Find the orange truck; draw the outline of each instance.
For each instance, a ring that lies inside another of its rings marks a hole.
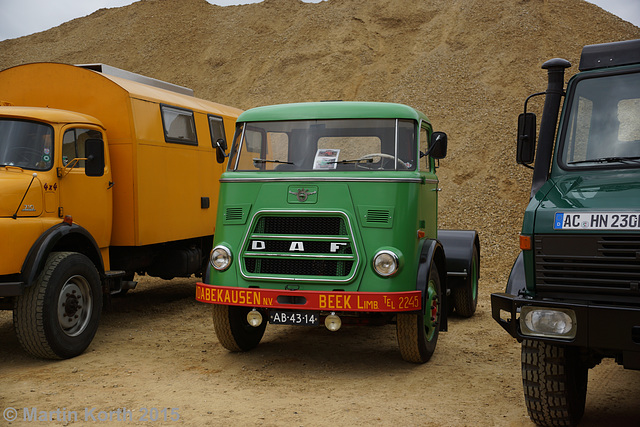
[[[9,68],[0,72],[0,309],[13,310],[13,320],[19,342],[27,352],[37,357],[63,359],[81,354],[90,344],[97,330],[103,304],[111,295],[124,293],[135,286],[134,274],[145,274],[166,279],[202,274],[212,247],[220,177],[225,165],[224,150],[232,137],[236,119],[241,110],[196,98],[189,89],[101,64],[75,66],[55,63],[34,63]]]

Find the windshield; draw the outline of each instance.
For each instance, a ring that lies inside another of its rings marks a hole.
[[[342,119],[338,120],[311,120],[240,123],[233,146],[229,163],[229,170],[246,171],[324,171],[346,170],[355,171],[378,170],[416,170],[416,123],[412,120],[380,119]]]
[[[53,130],[51,126],[39,123],[20,120],[0,119],[0,166],[16,166],[25,169],[39,170],[41,171],[50,169],[52,164],[53,148]]]
[[[562,148],[560,161],[563,167],[628,167],[640,165],[640,73],[633,73],[594,78],[586,78],[577,82],[567,118],[566,140]]]

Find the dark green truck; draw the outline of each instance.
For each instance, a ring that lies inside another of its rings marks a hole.
[[[342,324],[397,324],[398,343],[404,360],[425,363],[434,352],[439,332],[447,329],[447,314],[454,310],[467,318],[476,311],[480,258],[479,238],[475,231],[437,230],[438,179],[435,172],[437,160],[446,156],[447,134],[433,131],[427,116],[410,107],[398,104],[336,101],[267,106],[248,110],[239,117],[226,172],[222,175],[214,246],[209,274],[197,286],[197,300],[213,305],[214,326],[220,343],[231,351],[246,351],[258,345],[267,324],[324,325],[331,330],[339,330]]]
[[[491,294],[492,317],[522,344],[522,375],[525,399],[531,420],[541,425],[574,425],[581,419],[585,406],[588,371],[604,358],[613,358],[626,369],[640,369],[640,40],[584,46],[580,60],[579,73],[572,77],[564,89],[564,70],[570,66],[568,61],[555,58],[544,63],[549,79],[535,156],[536,127],[534,114],[525,112],[519,119],[517,162],[524,164],[534,163],[530,204],[525,211],[520,241],[522,250],[513,267],[505,293]]]

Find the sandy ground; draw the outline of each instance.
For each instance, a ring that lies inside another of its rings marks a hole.
[[[231,353],[220,346],[213,330],[210,306],[194,301],[196,279],[175,279],[169,282],[144,277],[136,290],[115,301],[110,311],[105,312],[96,337],[86,353],[71,360],[53,361],[37,360],[23,352],[15,337],[9,312],[0,312],[0,410],[8,417],[15,408],[18,419],[10,423],[0,417],[0,425],[75,425],[98,424],[129,425],[171,425],[362,426],[366,425],[439,426],[531,426],[524,404],[519,371],[519,346],[491,319],[488,289],[483,289],[477,314],[469,319],[451,318],[449,331],[441,334],[433,359],[422,366],[402,361],[397,346],[394,326],[346,327],[335,333],[319,328],[269,325],[260,346],[248,353]],[[637,425],[640,415],[636,397],[640,389],[640,372],[624,370],[608,360],[591,371],[584,426],[615,425]],[[29,420],[34,413],[51,421],[38,423]]]

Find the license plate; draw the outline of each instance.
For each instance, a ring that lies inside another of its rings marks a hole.
[[[317,326],[319,323],[319,312],[315,311],[306,311],[284,310],[269,310],[269,321],[273,324],[295,325],[310,326]]]
[[[640,212],[609,212],[605,213],[597,212],[581,212],[577,213],[565,212],[557,212],[554,217],[554,229],[561,230],[640,230]]]

